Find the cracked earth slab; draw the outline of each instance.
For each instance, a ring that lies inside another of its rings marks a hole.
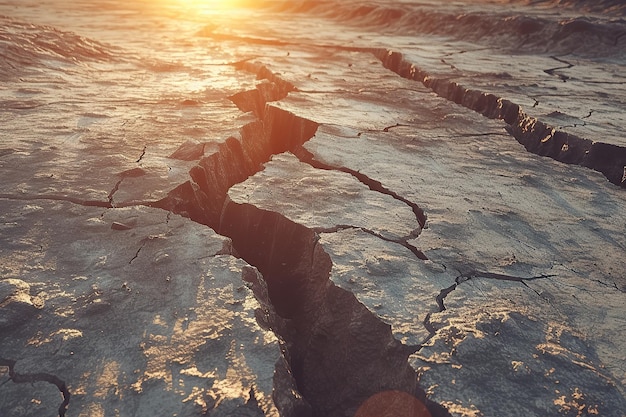
[[[22,375],[45,373],[62,379],[71,394],[70,409],[73,416],[121,415],[198,415],[209,411],[277,415],[272,399],[274,364],[281,356],[275,336],[258,325],[254,314],[259,303],[242,277],[250,267],[230,255],[230,240],[217,235],[208,228],[162,210],[143,207],[105,210],[57,202],[3,202],[1,259],[2,263],[2,358],[15,360],[15,371]],[[39,381],[34,389],[7,380],[5,372],[0,408],[9,415],[53,415],[61,401],[58,390]],[[126,225],[123,230],[113,225]]]
[[[624,377],[619,350],[621,336],[608,330],[622,327],[624,281],[619,272],[624,247],[619,237],[624,225],[617,218],[598,212],[609,205],[623,211],[625,202],[600,176],[585,169],[537,159],[518,146],[501,146],[510,140],[498,122],[476,117],[474,113],[460,107],[448,108],[442,100],[407,84],[402,89],[392,80],[393,101],[373,91],[362,90],[348,99],[340,87],[333,93],[326,78],[319,82],[327,91],[312,85],[315,81],[308,77],[303,88],[275,105],[322,123],[314,137],[303,145],[316,159],[329,166],[347,167],[370,177],[407,199],[418,202],[428,217],[426,228],[413,242],[429,259],[427,263],[401,254],[406,249],[374,241],[364,245],[358,229],[344,228],[320,237],[334,261],[333,280],[356,294],[358,299],[392,326],[397,338],[414,345],[426,340],[426,345],[411,364],[423,370],[422,382],[432,387],[429,393],[460,415],[503,412],[486,403],[479,405],[470,397],[457,395],[454,378],[445,379],[426,362],[425,355],[440,355],[450,341],[449,326],[471,333],[484,322],[506,322],[511,315],[526,323],[530,338],[510,342],[521,349],[518,360],[510,353],[510,363],[516,366],[536,354],[546,340],[559,344],[547,332],[556,327],[575,336],[579,350],[553,355],[541,366],[536,360],[520,384],[538,383],[539,373],[561,368],[560,377],[549,379],[556,389],[533,393],[543,404],[534,409],[523,397],[514,406],[536,414],[540,408],[554,413],[572,407],[578,394],[588,399],[588,409],[614,413],[613,402],[622,400]],[[298,179],[309,176],[310,167],[299,168],[292,156],[281,156],[266,165],[266,169],[230,191],[235,199],[273,209],[306,224],[317,225],[315,218],[306,215],[306,208],[323,206],[326,199],[314,197],[319,185],[307,187]],[[464,283],[446,297],[455,296],[454,312],[438,313],[435,296],[458,276],[476,269],[521,277],[546,276],[540,280],[512,282]],[[337,57],[334,77],[358,79],[354,72],[360,69]],[[582,366],[589,371],[590,387],[577,387],[578,366],[575,357],[590,357]],[[382,74],[376,88],[385,91],[384,70],[369,61],[364,79],[379,70]],[[500,363],[491,367],[486,354],[483,374],[504,372]],[[334,96],[356,103],[336,113]],[[381,120],[371,119],[366,110],[375,99]],[[366,220],[368,202],[350,211]],[[282,74],[299,88],[297,76],[291,79],[283,56]],[[570,285],[582,291],[578,298],[570,291],[552,291]],[[491,347],[493,342],[481,339],[470,342],[479,350],[482,342]],[[465,365],[450,363],[450,376]],[[393,227],[393,216],[383,218],[388,227]],[[608,396],[594,397],[593,391],[606,392]],[[280,203],[282,196],[291,196],[286,204]],[[554,317],[548,324],[538,317]],[[272,183],[271,189],[261,190],[265,183]],[[414,288],[416,276],[422,287]],[[583,294],[588,297],[584,303],[578,301]],[[333,223],[332,214],[323,220]],[[422,296],[430,288],[429,298]],[[491,308],[498,312],[493,319]]]
[[[153,415],[157,405],[174,413],[237,412],[274,414],[265,381],[270,371],[291,384],[286,402],[274,401],[286,415],[307,415],[313,403],[318,415],[353,413],[363,396],[382,386],[416,387],[406,355],[431,399],[445,405],[453,415],[572,415],[578,411],[613,416],[624,408],[623,306],[624,198],[597,173],[532,156],[514,142],[501,121],[488,119],[384,68],[373,51],[394,47],[415,51],[416,60],[439,75],[462,74],[460,83],[485,88],[491,82],[508,78],[501,67],[484,82],[473,77],[475,56],[458,43],[440,50],[418,46],[441,38],[382,36],[341,29],[318,18],[283,20],[270,12],[254,22],[266,39],[250,37],[247,26],[225,36],[207,28],[209,42],[199,41],[193,63],[203,67],[207,44],[223,63],[206,72],[188,74],[202,87],[170,95],[168,90],[177,85],[176,71],[161,73],[147,83],[160,93],[137,101],[151,110],[128,115],[105,98],[91,114],[92,96],[70,103],[54,103],[54,94],[39,96],[43,103],[23,98],[24,90],[8,91],[3,122],[19,137],[0,153],[3,170],[20,173],[3,182],[2,206],[6,208],[2,249],[12,278],[2,280],[3,323],[11,327],[11,337],[3,338],[21,376],[41,372],[62,377],[72,390],[71,412],[97,416],[123,408],[135,415]],[[535,87],[543,94],[523,99],[565,128],[583,121],[586,128],[606,112],[544,109],[546,90],[574,85],[584,63],[570,65],[545,56],[532,68],[550,81]],[[233,237],[236,251],[266,272],[275,305],[254,316],[252,311],[259,306],[243,282],[262,282],[256,272],[232,257],[229,242],[204,227],[163,210],[127,207],[155,201]],[[37,383],[32,398],[26,386],[8,381],[10,370],[4,367],[2,388],[14,410],[56,410],[61,400],[54,385]],[[163,271],[193,276],[174,289],[159,283]],[[94,333],[115,335],[104,343],[116,360],[104,363]],[[34,335],[18,325],[22,316],[43,329]],[[524,283],[490,278],[495,276],[546,277]],[[519,93],[510,82],[493,86],[499,95]],[[74,371],[76,351],[93,362]],[[48,143],[48,125],[57,126],[59,143]],[[422,208],[428,219],[425,225],[410,207]],[[501,55],[488,62],[495,67],[512,57]],[[324,167],[316,170],[285,151]],[[93,331],[85,322],[88,315],[99,318]],[[424,257],[406,249],[407,236]],[[445,289],[445,299],[445,312],[435,298]],[[46,119],[45,129],[23,127]],[[31,74],[27,87],[36,89],[38,78]],[[58,281],[57,266],[72,282]],[[278,340],[260,328],[258,322],[277,333]],[[258,143],[259,156],[244,162]],[[144,226],[139,220],[146,216],[159,220]],[[56,119],[61,111],[82,116]],[[507,73],[516,81],[525,79],[512,69]],[[101,81],[125,84],[100,73]],[[475,270],[485,275],[461,281]],[[37,167],[37,174],[21,169],[24,165]],[[240,348],[232,331],[246,342]],[[171,235],[170,223],[182,225]],[[85,72],[74,81],[88,82]],[[288,319],[276,317],[275,307]],[[298,309],[314,314],[297,316]]]

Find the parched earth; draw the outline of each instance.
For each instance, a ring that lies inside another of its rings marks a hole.
[[[49,3],[28,8],[0,5],[5,25],[2,45],[17,45],[2,68],[0,174],[0,416],[365,416],[390,414],[412,416],[625,416],[626,222],[623,79],[620,63],[576,56],[516,55],[434,35],[409,36],[369,30],[311,13],[270,8],[181,26],[178,20],[138,6],[111,3],[95,24],[88,4],[65,6]],[[134,17],[135,27],[115,27],[120,15]]]

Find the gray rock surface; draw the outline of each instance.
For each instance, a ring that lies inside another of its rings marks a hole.
[[[267,415],[277,414],[271,399],[274,364],[280,355],[275,335],[258,327],[255,315],[258,302],[242,277],[242,271],[250,267],[229,255],[231,242],[203,226],[162,210],[138,207],[106,210],[79,206],[62,202],[41,202],[37,205],[5,201],[2,223],[8,226],[2,236],[3,306],[2,360],[13,360],[15,364],[3,363],[4,383],[0,407],[8,415],[52,415],[61,402],[59,390],[42,375],[58,378],[70,394],[70,415],[90,416],[107,415],[197,415],[209,412],[224,415],[245,407],[251,397]],[[25,382],[39,381],[33,391],[20,384],[7,383],[10,371],[21,375]],[[123,231],[113,228],[117,225],[128,225]]]

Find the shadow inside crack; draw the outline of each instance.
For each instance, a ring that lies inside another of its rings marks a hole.
[[[190,172],[191,180],[173,190],[153,206],[189,216],[192,220],[206,225],[232,240],[234,252],[260,272],[257,286],[267,286],[268,302],[261,301],[264,311],[256,311],[259,324],[270,329],[279,337],[284,357],[276,366],[274,400],[282,415],[290,417],[314,416],[337,417],[355,414],[361,405],[376,394],[387,391],[404,392],[426,407],[433,417],[450,416],[444,407],[428,399],[424,390],[419,386],[417,372],[408,364],[408,357],[415,351],[394,338],[390,326],[361,304],[352,293],[334,285],[329,278],[332,265],[330,257],[318,243],[319,237],[315,231],[288,219],[279,213],[231,201],[228,196],[229,188],[255,174],[272,155],[296,149],[313,136],[317,130],[318,124],[266,103],[263,112],[255,111],[262,118],[243,127],[240,138],[231,137],[219,147],[217,152],[202,159]],[[281,88],[266,88],[276,93],[276,97],[262,93],[249,95],[255,102],[249,109],[259,109],[258,100],[280,99],[283,93]],[[240,108],[249,108],[239,103]]]

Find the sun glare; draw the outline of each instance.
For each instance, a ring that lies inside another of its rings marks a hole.
[[[177,0],[182,4],[191,7],[201,9],[211,9],[218,10],[230,8],[235,7],[239,2],[236,0]]]

